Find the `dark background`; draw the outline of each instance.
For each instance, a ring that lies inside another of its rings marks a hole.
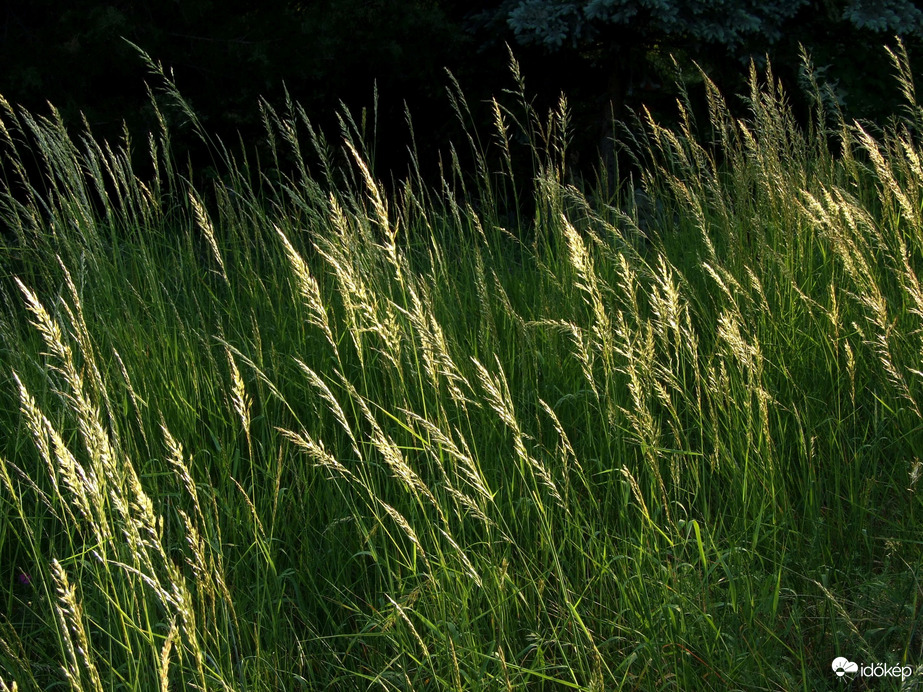
[[[799,42],[808,48],[847,116],[883,120],[897,108],[899,94],[882,44],[894,44],[895,28],[904,32],[912,57],[919,53],[919,11],[912,2],[864,3],[832,0],[795,2],[798,12],[784,18],[774,34],[752,31],[736,42],[717,35],[711,41],[681,27],[665,32],[650,22],[657,9],[644,10],[632,23],[552,45],[515,33],[508,18],[519,2],[465,2],[458,0],[266,0],[259,2],[196,0],[141,2],[126,0],[4,3],[0,12],[0,93],[10,102],[45,115],[53,102],[69,125],[79,129],[82,111],[96,136],[116,141],[125,122],[143,153],[146,132],[158,128],[144,84],[160,87],[126,37],[174,73],[178,87],[199,115],[206,129],[230,143],[242,142],[257,149],[262,136],[258,97],[282,107],[286,89],[335,143],[339,138],[335,115],[341,101],[358,116],[367,107],[370,139],[373,85],[377,84],[379,103],[375,166],[377,176],[404,175],[408,166],[405,102],[410,111],[424,169],[432,171],[449,138],[459,141],[461,135],[445,93],[448,67],[458,79],[487,139],[493,114],[483,101],[494,95],[511,104],[501,91],[514,86],[508,67],[507,42],[520,60],[530,95],[541,110],[553,105],[564,90],[574,111],[574,162],[587,170],[605,148],[610,111],[620,116],[644,103],[667,122],[674,114],[676,93],[669,54],[676,55],[694,98],[702,97],[692,60],[702,65],[729,96],[744,92],[747,60],[769,56],[776,72],[788,84],[795,106],[804,111],[798,92]],[[178,155],[209,164],[179,113],[168,110]],[[713,5],[758,7],[760,3],[726,0]],[[743,107],[742,100],[730,98],[731,107]]]

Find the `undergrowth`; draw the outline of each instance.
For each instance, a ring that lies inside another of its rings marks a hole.
[[[667,130],[643,112],[625,129],[622,144],[638,165],[637,183],[575,185],[566,167],[570,112],[565,99],[548,117],[532,111],[515,61],[511,103],[492,102],[497,128],[487,137],[467,129],[475,171],[462,170],[456,150],[448,148],[439,185],[428,185],[415,167],[389,194],[375,178],[360,130],[345,112],[338,146],[328,141],[296,103],[262,104],[270,160],[259,162],[210,138],[162,69],[151,61],[165,98],[181,108],[221,165],[222,176],[204,187],[172,159],[167,121],[145,141],[111,145],[0,101],[1,219],[7,233],[0,264],[0,563],[7,586],[0,615],[0,677],[3,689],[519,689],[824,689],[834,685],[833,658],[914,667],[921,662],[921,505],[916,491],[923,464],[923,287],[923,119],[902,47],[892,54],[907,111],[878,133],[826,111],[817,88],[809,124],[799,126],[773,73],[751,73],[748,116],[737,120],[706,76],[709,121],[697,125],[683,96],[678,128]],[[511,146],[527,143],[532,177],[520,186]],[[463,125],[472,121],[463,93],[454,81],[449,95]],[[135,172],[131,151],[148,150],[150,176]]]

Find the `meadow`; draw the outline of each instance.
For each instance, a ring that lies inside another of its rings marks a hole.
[[[536,113],[514,61],[511,91],[493,102],[494,131],[466,130],[464,157],[447,145],[441,180],[432,185],[416,168],[387,189],[373,174],[373,141],[347,112],[335,137],[318,132],[298,103],[262,104],[268,157],[214,141],[156,63],[157,102],[179,108],[213,153],[218,175],[207,182],[173,158],[167,121],[147,139],[108,143],[0,100],[0,222],[5,232],[0,262],[0,689],[405,690],[818,690],[837,685],[832,659],[913,667],[910,679],[854,680],[853,689],[911,689],[923,664],[921,500],[917,492],[923,464],[923,120],[902,46],[891,55],[906,109],[881,126],[846,122],[814,82],[810,117],[800,125],[773,73],[751,69],[747,116],[736,119],[707,77],[708,119],[696,121],[683,91],[677,127],[663,127],[643,112],[620,132],[634,172],[576,181],[567,169],[570,113],[565,98],[551,114]],[[450,81],[449,95],[462,123],[473,122],[462,89]],[[531,179],[513,163],[525,150]],[[137,151],[148,152],[145,172],[135,171]]]

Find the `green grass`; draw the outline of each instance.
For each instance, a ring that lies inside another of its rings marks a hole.
[[[0,219],[8,231],[0,265],[0,555],[5,589],[0,616],[0,689],[355,689],[818,690],[837,685],[830,661],[841,655],[862,664],[923,665],[919,475],[923,466],[923,144],[923,119],[902,52],[893,55],[908,111],[876,135],[818,107],[800,129],[772,75],[752,75],[749,116],[736,121],[709,82],[710,121],[665,129],[644,116],[625,129],[625,145],[641,167],[636,183],[573,186],[565,165],[569,121],[566,100],[546,119],[530,109],[517,67],[512,105],[495,104],[496,131],[468,137],[476,169],[464,172],[451,152],[435,187],[414,172],[387,194],[371,173],[369,149],[345,115],[340,148],[328,143],[295,104],[263,107],[271,160],[256,162],[215,143],[185,109],[220,164],[221,182],[194,185],[173,159],[166,125],[146,141],[108,145],[2,102]],[[534,214],[510,214],[505,204],[522,181],[534,197]],[[533,180],[514,181],[517,142],[526,142]],[[150,151],[151,176],[135,173],[128,149]],[[901,681],[865,679],[853,688],[897,689]],[[451,96],[462,122],[470,122],[462,92]],[[167,96],[185,105],[167,80]]]

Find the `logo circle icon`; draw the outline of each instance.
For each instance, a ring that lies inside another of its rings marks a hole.
[[[838,677],[842,677],[848,673],[854,673],[858,671],[858,665],[855,663],[850,661],[844,657],[836,657],[832,663],[832,669]]]

